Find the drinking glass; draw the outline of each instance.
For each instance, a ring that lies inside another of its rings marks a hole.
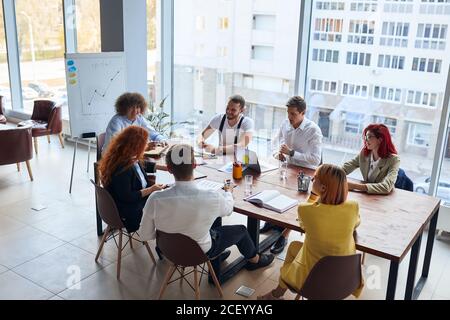
[[[282,180],[286,180],[287,178],[287,161],[284,161],[280,160],[279,163],[279,169],[280,179]]]
[[[245,175],[245,179],[244,183],[245,187],[245,195],[248,196],[252,194],[252,193],[253,175]]]

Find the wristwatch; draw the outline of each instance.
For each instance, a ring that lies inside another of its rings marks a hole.
[[[292,157],[294,156],[295,152],[295,150],[293,149],[289,152],[289,156]]]

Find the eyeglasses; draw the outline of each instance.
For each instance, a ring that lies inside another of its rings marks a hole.
[[[366,141],[371,140],[369,139],[376,137],[374,135],[368,134],[365,136],[365,139]]]

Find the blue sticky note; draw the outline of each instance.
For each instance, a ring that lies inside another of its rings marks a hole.
[[[68,71],[71,72],[75,72],[77,70],[75,66],[72,66],[68,68]]]
[[[72,60],[68,60],[67,62],[67,66],[68,65],[70,66],[74,64],[74,61]]]

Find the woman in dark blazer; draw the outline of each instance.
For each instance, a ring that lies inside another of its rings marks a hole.
[[[152,192],[163,189],[166,186],[159,184],[155,184],[151,186],[148,180],[144,168],[142,167],[143,156],[147,146],[148,132],[143,128],[136,126],[130,126],[124,130],[113,139],[99,163],[100,179],[103,185],[109,192],[113,198],[117,206],[121,218],[128,232],[134,232],[139,228],[142,216],[142,211],[148,197]]]

